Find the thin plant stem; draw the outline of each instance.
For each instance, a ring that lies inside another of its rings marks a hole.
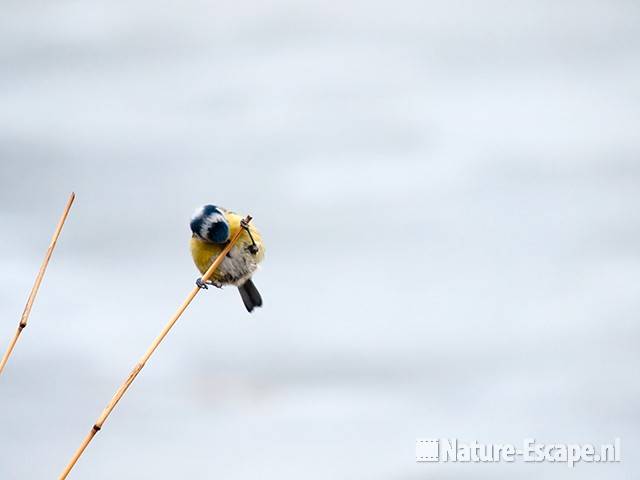
[[[22,332],[27,325],[30,314],[35,300],[54,249],[72,205],[75,199],[75,193],[72,192],[70,195],[66,205],[57,225],[50,243],[48,247],[43,261],[37,275],[20,319],[19,325],[0,363],[0,374],[1,374]]]
[[[59,480],[65,480],[76,463],[94,437],[101,428],[113,410],[154,352],[201,289],[196,286],[188,295],[186,299],[170,319],[132,370],[128,376],[118,389],[74,454],[70,461],[61,474]],[[203,282],[208,281],[215,271],[238,240],[243,231],[241,227],[222,251],[216,258],[202,277]],[[244,221],[248,224],[251,220],[251,216],[247,216]]]

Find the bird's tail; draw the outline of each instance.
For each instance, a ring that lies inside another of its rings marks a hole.
[[[245,306],[248,312],[252,312],[255,307],[262,307],[262,300],[261,296],[251,278],[249,278],[246,282],[238,287],[241,296]]]

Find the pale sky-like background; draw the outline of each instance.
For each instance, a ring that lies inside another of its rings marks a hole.
[[[393,2],[272,2],[8,1],[0,9],[0,349],[12,335],[52,232],[70,190],[78,194],[25,332],[0,380],[0,480],[56,478],[123,379],[189,291],[197,275],[188,251],[190,215],[199,204],[214,203],[254,216],[267,244],[266,260],[254,279],[265,300],[264,308],[249,316],[235,290],[210,290],[198,296],[118,406],[70,476],[75,479],[276,479],[280,480],[561,479],[632,478],[640,469],[640,323],[640,3],[629,0]],[[574,469],[552,464],[416,464],[415,438],[456,437],[460,440],[518,444],[527,436],[551,443],[603,443],[622,438],[621,464],[580,464]]]

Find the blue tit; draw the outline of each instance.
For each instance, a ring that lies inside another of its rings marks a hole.
[[[191,220],[190,226],[192,233],[190,248],[194,262],[200,272],[204,274],[232,237],[241,229],[243,230],[237,242],[213,274],[208,284],[221,288],[224,284],[237,286],[246,308],[250,313],[256,307],[262,306],[262,298],[251,278],[264,256],[264,249],[261,236],[257,229],[251,224],[247,225],[242,222],[243,218],[235,213],[220,207],[212,205],[204,205],[196,210]],[[196,283],[201,289],[208,287],[199,277]]]

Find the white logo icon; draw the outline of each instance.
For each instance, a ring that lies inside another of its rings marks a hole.
[[[416,462],[438,462],[439,458],[439,440],[435,439],[416,439]]]

